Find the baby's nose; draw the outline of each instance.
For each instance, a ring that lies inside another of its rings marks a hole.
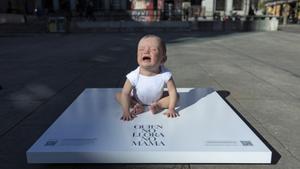
[[[149,53],[150,49],[149,47],[145,47],[144,49],[144,53]]]

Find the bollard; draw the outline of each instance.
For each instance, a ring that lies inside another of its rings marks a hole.
[[[68,25],[67,26],[66,18],[64,17],[49,17],[48,22],[48,32],[59,32],[61,33],[66,32],[66,28]]]
[[[278,30],[278,26],[279,22],[277,18],[276,17],[272,17],[272,19],[270,21],[270,31],[277,31]]]
[[[48,32],[56,32],[57,30],[56,25],[56,21],[54,17],[49,17],[48,20]]]
[[[251,25],[251,29],[249,30],[260,31],[277,31],[278,29],[278,22],[279,24],[278,18],[277,18],[273,16],[265,16],[263,17],[259,17],[255,18],[255,19]]]
[[[58,17],[56,18],[57,28],[57,32],[62,32],[60,33],[66,32],[67,23],[66,22],[66,18],[64,17]]]

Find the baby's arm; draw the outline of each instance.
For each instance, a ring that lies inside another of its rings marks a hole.
[[[131,98],[130,94],[132,89],[132,86],[128,79],[127,79],[123,87],[121,94],[120,102],[122,106],[123,114],[121,118],[121,119],[126,121],[131,120],[133,119],[135,115],[131,114],[129,109],[130,107],[131,101],[130,96]]]
[[[167,85],[169,96],[169,104],[168,111],[165,113],[163,113],[169,117],[176,117],[180,115],[175,111],[175,107],[178,99],[178,96],[174,80],[173,79],[172,77],[167,83]]]

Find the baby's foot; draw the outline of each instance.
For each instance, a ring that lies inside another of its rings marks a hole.
[[[144,106],[138,103],[136,103],[133,108],[131,112],[134,114],[139,114],[145,111],[144,108]]]
[[[162,110],[162,107],[156,102],[155,102],[151,104],[149,108],[152,113],[155,114]]]

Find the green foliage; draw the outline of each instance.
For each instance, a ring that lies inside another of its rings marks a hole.
[[[265,2],[263,0],[259,0],[258,5],[258,9],[262,10],[265,9]]]

